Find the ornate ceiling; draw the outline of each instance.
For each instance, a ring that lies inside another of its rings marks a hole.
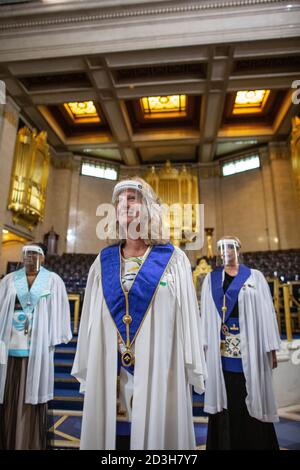
[[[215,1],[155,1],[132,0],[124,1],[122,7],[116,0],[107,0],[102,2],[89,1],[53,2],[28,2],[24,5],[0,6],[0,79],[5,81],[8,93],[18,105],[24,122],[48,132],[49,143],[57,157],[71,153],[132,165],[159,163],[169,159],[179,162],[210,162],[219,158],[254,149],[266,142],[287,139],[291,130],[291,118],[299,113],[299,105],[292,103],[292,83],[300,77],[300,3],[273,0]],[[250,100],[244,94],[237,103],[237,92],[257,90],[262,100]]]

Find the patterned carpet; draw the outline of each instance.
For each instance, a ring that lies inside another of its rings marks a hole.
[[[68,345],[61,345],[56,349],[55,358],[55,388],[54,399],[49,404],[49,409],[48,416],[49,422],[48,435],[50,447],[61,449],[79,448],[83,403],[83,396],[79,392],[79,385],[75,378],[70,375],[76,349],[77,342],[77,338],[76,335]],[[279,410],[280,422],[275,425],[278,438],[281,450],[300,450],[300,405],[284,408]],[[203,397],[194,393],[193,400],[193,406],[194,424],[197,447],[200,451],[205,449],[207,429],[207,418],[203,411]],[[118,434],[124,433],[124,423],[122,423],[122,417],[118,417]]]
[[[79,444],[82,414],[81,411],[62,410],[50,411],[49,418],[49,439],[51,439],[51,446],[54,448],[78,448]],[[300,450],[300,404],[299,406],[280,409],[280,422],[275,425],[276,431],[281,450]],[[201,450],[205,450],[205,446],[207,429],[207,417],[201,416],[194,416],[194,425],[197,445],[197,449]],[[122,421],[118,421],[118,427],[121,435],[122,433]]]

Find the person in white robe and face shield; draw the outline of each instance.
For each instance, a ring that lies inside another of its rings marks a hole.
[[[276,352],[280,346],[280,340],[275,312],[269,286],[262,273],[255,269],[251,269],[241,263],[241,243],[237,237],[227,235],[217,242],[217,268],[207,275],[203,283],[201,299],[201,321],[208,375],[206,386],[204,409],[209,415],[207,441],[206,449],[213,450],[279,449],[273,423],[278,421],[277,407],[272,384],[272,368],[277,367]]]
[[[72,373],[81,382],[80,390],[85,394],[80,445],[80,449],[130,449],[134,450],[153,449],[195,449],[195,438],[193,425],[191,389],[193,385],[199,393],[203,392],[206,370],[200,332],[200,317],[190,264],[186,255],[181,249],[174,246],[162,235],[162,210],[160,202],[151,187],[142,178],[136,177],[117,183],[113,191],[112,202],[115,206],[117,234],[110,239],[110,245],[102,249],[89,272],[79,331],[78,345]],[[122,415],[122,422],[117,422],[117,401]]]
[[[66,289],[61,278],[43,267],[46,252],[43,244],[31,243],[22,248],[23,267],[12,273],[6,275],[0,283],[0,450],[42,450],[47,448],[47,402],[53,398],[54,378],[54,349],[57,344],[69,342],[72,337],[70,325],[70,309]]]

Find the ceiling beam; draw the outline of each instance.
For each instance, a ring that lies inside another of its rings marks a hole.
[[[54,8],[29,3],[28,8],[18,7],[14,10],[2,7],[0,23],[0,61],[16,61],[47,58],[80,56],[84,54],[98,54],[162,48],[168,48],[242,42],[257,40],[300,37],[300,23],[294,20],[300,11],[300,3],[275,0],[233,0],[229,2],[219,2],[212,0],[201,2],[174,0],[171,5],[169,1],[156,2],[143,7],[137,2],[125,5],[116,4],[104,7],[99,5],[93,9],[91,4],[80,2],[72,3],[72,12],[68,13],[61,3]],[[82,10],[90,6],[88,15]],[[13,11],[18,13],[14,19]]]

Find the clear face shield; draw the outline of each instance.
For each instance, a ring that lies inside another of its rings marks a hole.
[[[40,247],[32,246],[24,246],[22,251],[23,257],[23,265],[25,269],[27,275],[36,275],[40,271],[42,258],[44,255],[43,251]]]
[[[142,194],[142,186],[139,182],[129,181],[126,185],[126,182],[118,183],[115,188],[113,196],[113,202],[116,206],[116,218],[119,223],[119,230],[118,237],[121,239],[132,238],[130,239],[147,238],[148,229],[145,232],[145,227],[147,223],[148,213],[146,204]]]
[[[217,243],[218,252],[216,262],[216,266],[226,266],[235,267],[240,264],[240,246],[238,242],[234,239],[220,239]]]

